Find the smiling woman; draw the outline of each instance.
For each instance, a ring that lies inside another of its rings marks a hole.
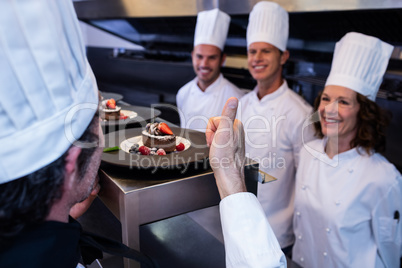
[[[294,245],[292,259],[304,267],[400,267],[401,237],[402,228],[397,216],[402,209],[402,178],[398,170],[379,153],[385,150],[385,127],[388,121],[387,115],[374,101],[388,63],[393,47],[376,38],[357,33],[348,33],[336,45],[330,74],[323,92],[316,99],[315,108],[321,120],[314,123],[318,139],[304,145],[300,153],[300,160],[296,176],[295,213],[293,219],[294,232],[297,238]]]
[[[339,145],[337,146],[345,147],[345,150],[349,149],[350,141],[355,137],[357,128],[357,115],[360,108],[356,98],[356,92],[345,87],[329,85],[325,88],[320,101],[318,109],[320,120],[322,134],[330,139],[331,138],[336,137]]]
[[[331,135],[327,130],[332,127],[333,132],[334,130],[339,139],[345,131],[345,125],[350,127],[352,131],[352,136],[347,140],[343,139],[350,148],[360,148],[369,154],[375,152],[383,153],[385,151],[386,139],[386,128],[390,121],[391,116],[389,112],[383,109],[374,102],[371,101],[366,97],[358,93],[347,88],[334,86],[328,86],[324,92],[320,92],[315,101],[314,106],[314,110],[319,112],[320,120],[314,123],[315,132],[316,136],[320,138]],[[332,92],[335,96],[340,95],[339,98],[328,96]],[[336,109],[334,117],[333,114],[333,109]],[[345,95],[355,95],[347,97]],[[341,91],[346,92],[342,95]]]

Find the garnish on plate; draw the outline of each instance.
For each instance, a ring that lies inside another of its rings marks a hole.
[[[109,152],[113,151],[120,150],[120,147],[119,146],[115,146],[113,147],[105,147],[103,150],[103,152]]]

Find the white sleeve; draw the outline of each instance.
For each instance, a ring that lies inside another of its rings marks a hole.
[[[255,195],[251,193],[244,192],[230,195],[224,198],[220,203],[220,213],[222,225],[225,246],[226,260],[226,268],[234,267],[239,268],[253,267],[251,268],[266,268],[281,267],[285,268],[287,266],[285,254],[284,255],[260,204]]]

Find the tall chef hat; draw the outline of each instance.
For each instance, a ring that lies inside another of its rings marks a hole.
[[[288,39],[289,29],[289,20],[287,11],[285,10],[279,5],[277,3],[265,1],[261,1],[256,4],[255,5],[250,13],[249,17],[249,21],[247,29],[247,48],[251,44],[255,42],[265,42],[273,45],[282,51],[285,51]]]
[[[31,173],[51,163],[66,152],[74,140],[82,135],[96,112],[98,101],[98,92],[92,71],[87,61],[83,41],[74,8],[71,0],[64,0],[52,1],[0,1],[0,8],[0,149],[0,184],[14,180]]]
[[[194,39],[194,47],[200,44],[204,44],[213,45],[219,48],[223,51],[228,32],[230,21],[230,16],[216,8],[208,11],[202,11],[198,13]]]
[[[349,32],[336,44],[330,73],[325,85],[336,85],[349,88],[365,96],[374,102],[380,86],[394,47],[384,42],[377,38],[354,32]]]

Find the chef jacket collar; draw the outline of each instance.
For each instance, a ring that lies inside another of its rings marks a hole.
[[[324,162],[329,164],[333,166],[337,166],[336,163],[346,161],[353,159],[358,156],[361,155],[366,155],[366,151],[362,150],[358,150],[357,147],[351,149],[345,152],[335,155],[331,160],[325,152],[325,147],[329,138],[325,137],[322,140],[321,146],[317,152],[317,153],[316,157]],[[360,151],[360,155],[359,152],[359,151]]]
[[[261,104],[272,101],[280,97],[285,93],[288,88],[288,86],[286,80],[282,80],[284,81],[280,87],[275,91],[272,93],[265,95],[260,101],[258,98],[258,85],[256,86],[252,92],[251,92],[256,100]],[[271,103],[270,105],[272,105]]]
[[[199,88],[198,83],[198,77],[195,78],[195,84],[200,91],[201,92],[206,94],[207,93],[209,94],[214,92],[215,91],[219,90],[221,88],[220,84],[221,84],[223,80],[223,76],[221,72],[219,76],[210,86],[209,86],[203,91]]]

